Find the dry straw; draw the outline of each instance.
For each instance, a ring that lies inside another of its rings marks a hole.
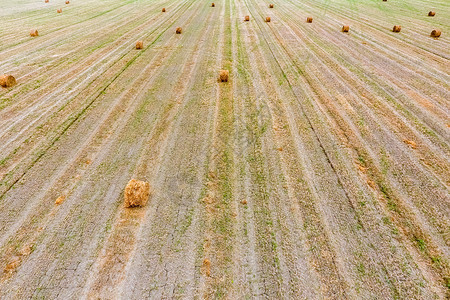
[[[182,28],[181,27],[177,27],[176,30],[176,34],[181,34],[182,32]]]
[[[136,44],[136,49],[143,49],[143,41],[137,41]]]
[[[436,38],[440,37],[441,33],[441,31],[436,29],[437,30],[433,30],[430,35],[432,37]]]
[[[31,37],[35,37],[39,35],[37,30],[35,29],[34,29],[30,31],[30,35]]]
[[[164,8],[162,8],[162,12],[166,12],[166,9]]]
[[[307,23],[312,23],[313,22],[313,18],[311,17],[307,17]]]
[[[244,22],[245,21],[249,21],[249,15],[245,16]]]
[[[392,31],[395,32],[400,32],[401,30],[401,26],[400,25],[396,25],[394,26]]]
[[[62,9],[60,8],[61,9],[57,9],[57,13],[62,13]]]
[[[49,0],[45,0],[45,3],[49,3]]]
[[[135,207],[141,207],[145,206],[148,200],[150,192],[150,186],[148,182],[141,181],[133,179],[131,179],[128,183],[125,189],[124,194],[124,204],[126,208]]]
[[[219,80],[222,82],[228,82],[229,76],[229,71],[227,70],[221,70],[219,74]]]
[[[271,20],[271,18],[270,17],[266,17],[265,22],[270,22]]]
[[[7,88],[14,86],[16,83],[16,79],[11,75],[5,74],[0,76],[0,86]]]
[[[342,32],[348,32],[349,30],[349,25],[344,25],[342,28]]]
[[[274,6],[275,5],[271,4],[270,3],[269,8],[273,8]]]
[[[428,14],[428,16],[435,16],[435,12],[434,11],[430,11]]]
[[[213,3],[212,2],[211,7],[215,7],[215,3]]]
[[[65,1],[65,4],[69,4],[71,2],[69,1]]]

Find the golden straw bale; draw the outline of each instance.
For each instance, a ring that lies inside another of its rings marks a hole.
[[[245,16],[244,22],[245,21],[249,21],[249,15]]]
[[[266,17],[265,23],[266,22],[270,22],[271,20],[271,18],[270,17]]]
[[[229,76],[229,71],[227,70],[221,70],[219,74],[219,80],[222,82],[228,82]]]
[[[215,7],[215,3],[213,3],[212,2],[211,7]]]
[[[181,34],[182,32],[182,28],[181,27],[177,27],[176,30],[176,34]]]
[[[435,12],[434,11],[430,11],[428,14],[428,16],[435,16]]]
[[[62,9],[60,8],[61,9],[57,9],[57,13],[62,13]]]
[[[313,22],[313,18],[311,17],[307,17],[307,23],[312,23]]]
[[[150,184],[147,182],[131,179],[128,183],[125,189],[124,194],[124,201],[125,207],[141,207],[145,206],[148,200],[150,192]]]
[[[271,4],[270,3],[269,8],[273,8],[274,6],[275,5]]]
[[[441,31],[436,29],[437,30],[434,30],[432,31],[430,36],[436,38],[440,37],[441,33]]]
[[[143,49],[143,41],[137,41],[136,44],[136,49]]]
[[[35,37],[39,35],[37,30],[35,29],[33,29],[30,31],[30,35],[31,37]]]
[[[349,30],[349,25],[344,25],[342,28],[342,32],[348,32]]]
[[[16,83],[16,79],[11,75],[5,74],[0,76],[0,86],[7,88],[14,86]]]
[[[164,8],[162,8],[162,12],[166,12],[166,9]]]
[[[393,32],[400,32],[401,30],[401,26],[399,25],[395,25],[393,28]]]

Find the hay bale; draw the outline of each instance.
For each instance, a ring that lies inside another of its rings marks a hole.
[[[313,18],[311,17],[307,17],[307,21],[306,19],[307,23],[312,23],[313,22]]]
[[[7,88],[11,87],[15,85],[16,85],[16,79],[11,75],[5,74],[0,76],[0,86]]]
[[[215,7],[215,3],[213,3],[212,2],[211,7]]]
[[[396,25],[394,26],[392,31],[395,32],[400,32],[401,30],[401,26],[400,25]]]
[[[229,71],[227,70],[221,70],[219,74],[219,78],[220,82],[228,82],[229,76]]]
[[[162,8],[162,12],[166,12],[166,9],[164,8]]]
[[[62,9],[57,9],[57,13],[62,13]]]
[[[135,207],[141,207],[145,206],[148,200],[150,192],[150,186],[148,182],[140,181],[133,179],[131,179],[128,183],[125,189],[124,194],[124,203],[126,208]]]
[[[383,2],[387,2],[387,0],[383,0]]]
[[[431,17],[435,16],[435,12],[434,11],[430,11],[428,14],[428,16],[432,16]]]
[[[245,15],[244,21],[249,21],[249,15],[247,15],[246,17]]]
[[[65,4],[69,4],[71,2],[67,0],[66,2],[65,0]]]
[[[140,50],[138,49],[143,49],[143,41],[137,41],[136,44],[136,49],[137,49]]]
[[[269,8],[273,8],[275,6],[273,4],[269,4]]]
[[[349,25],[344,25],[342,28],[342,32],[348,32],[349,30]]]
[[[30,35],[31,37],[35,37],[39,35],[37,30],[35,29],[33,29],[30,31]]]
[[[210,277],[211,273],[211,261],[207,258],[205,258],[203,262],[203,268],[206,276]]]
[[[266,17],[265,22],[270,22],[271,20],[271,18],[270,17]]]
[[[45,0],[45,3],[49,3],[49,0]]]
[[[182,28],[181,27],[177,27],[176,30],[176,34],[181,34],[182,32]]]
[[[61,204],[65,201],[66,197],[65,195],[62,195],[56,199],[55,202],[56,205],[60,205]]]
[[[441,33],[441,31],[436,29],[437,30],[433,30],[430,35],[432,37],[436,38],[440,37]]]

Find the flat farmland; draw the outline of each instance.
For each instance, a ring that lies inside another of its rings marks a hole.
[[[13,74],[18,84],[0,91],[0,299],[449,299],[450,289],[450,2],[407,0],[298,0],[217,0],[213,8],[209,0],[72,0],[66,5],[64,0],[10,0],[0,6],[0,74]],[[146,206],[125,208],[124,188],[132,178],[150,182],[151,192]],[[219,82],[219,71],[229,70],[228,82]],[[439,38],[430,37],[432,29],[443,32]],[[401,25],[401,32],[392,32],[393,25]],[[136,41],[143,41],[143,49],[136,49]],[[32,29],[38,30],[38,36],[29,36]],[[343,25],[349,25],[349,32],[342,32]]]

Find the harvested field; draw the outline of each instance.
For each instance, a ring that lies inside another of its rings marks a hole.
[[[74,0],[65,6],[63,0],[9,0],[0,6],[0,75],[10,74],[16,79],[1,77],[0,103],[0,299],[261,299],[447,299],[450,295],[450,41],[449,2],[316,0],[292,1],[220,0],[212,10],[210,2],[195,0]],[[220,82],[220,70],[228,70],[227,82]],[[27,31],[38,28],[40,37],[31,38]],[[133,177],[143,182],[126,189]],[[394,24],[401,24],[401,33],[392,32]],[[348,33],[339,32],[343,25],[350,26]],[[133,45],[138,41],[143,43],[140,52]],[[175,34],[178,25],[184,34]],[[304,22],[312,15],[314,23]]]

